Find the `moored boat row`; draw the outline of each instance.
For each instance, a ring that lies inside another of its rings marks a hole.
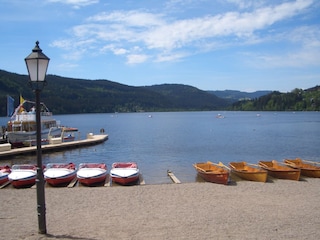
[[[320,163],[304,160],[299,158],[295,159],[285,159],[283,163],[274,160],[270,161],[259,161],[258,164],[254,164],[243,162],[230,162],[228,167],[221,162],[215,163],[209,161],[200,163],[192,164],[199,176],[209,182],[223,184],[227,185],[230,181],[230,176],[234,175],[242,179],[251,181],[266,182],[269,176],[275,178],[293,180],[299,180],[301,176],[320,178]],[[87,186],[94,186],[102,184],[106,184],[107,177],[110,176],[110,183],[114,182],[123,185],[131,185],[137,183],[140,179],[140,172],[136,162],[116,162],[112,164],[113,165],[108,176],[106,163],[81,163],[77,169],[75,163],[53,163],[47,164],[44,168],[44,178],[46,182],[52,186],[66,186],[77,181],[81,184]],[[37,166],[33,164],[22,164],[20,165],[13,165],[11,169],[9,166],[0,166],[0,188],[2,188],[10,183],[16,188],[20,188],[33,186],[36,182],[37,174]]]
[[[77,169],[75,163],[49,163],[44,168],[43,176],[45,181],[50,185],[55,187],[60,186],[68,186],[72,181],[76,180],[80,183],[86,186],[95,186],[98,184],[105,183],[108,174],[106,164],[102,163],[83,163],[79,164],[79,168]],[[19,165],[13,165],[12,168],[5,166],[0,167],[0,186],[4,184],[11,183],[16,188],[24,188],[33,186],[36,182],[37,176],[37,166],[32,164],[21,164]],[[128,185],[136,183],[139,179],[140,173],[137,163],[133,162],[117,162],[112,165],[110,172],[111,180],[122,185]]]
[[[320,163],[304,160],[298,158],[293,160],[285,159],[283,164],[275,160],[269,161],[261,161],[257,164],[252,164],[245,162],[230,162],[229,167],[220,162],[217,165],[211,162],[201,163],[197,163],[193,165],[197,172],[200,177],[209,182],[227,184],[229,177],[229,172],[242,179],[251,181],[266,182],[268,177],[269,176],[281,179],[296,180],[300,180],[300,174],[304,176],[320,178]],[[223,177],[224,181],[220,181]]]

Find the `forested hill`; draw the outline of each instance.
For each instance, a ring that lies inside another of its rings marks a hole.
[[[213,94],[211,94],[207,91],[203,91],[191,86],[178,84],[164,84],[160,85],[156,85],[145,87],[147,89],[151,91],[159,94],[170,101],[170,105],[174,108],[193,109],[199,108],[200,105],[202,109],[221,109],[227,107],[231,103],[226,99],[220,98]]]
[[[214,90],[216,91],[208,91],[211,93],[217,96],[218,97],[230,100],[232,103],[245,100],[249,100],[256,99],[260,97],[268,94],[272,92],[272,91],[263,90],[252,92],[245,92],[234,90],[222,90],[224,91],[218,90]]]
[[[144,87],[137,87],[129,86],[106,80],[88,80],[67,78],[49,74],[46,78],[47,84],[41,93],[41,99],[54,114],[94,113],[121,112],[152,111],[195,111],[224,109],[229,105],[229,101],[224,99],[219,98],[214,95],[191,86],[176,84],[168,84]],[[22,95],[24,99],[32,100],[36,97],[28,84],[28,76],[12,73],[6,71],[0,70],[0,116],[6,116],[6,99],[8,95],[15,99],[15,106],[19,105],[19,96]]]
[[[304,90],[300,89],[295,89],[288,93],[281,93],[276,91],[261,97],[253,100],[249,100],[241,101],[234,103],[230,110],[259,111],[320,111],[320,85],[315,87]]]
[[[54,75],[49,75],[46,77],[47,83],[41,94],[41,99],[54,114],[97,113],[120,112],[157,111],[180,111],[229,110],[279,111],[320,111],[320,86],[304,90],[300,89],[296,89],[291,92],[287,93],[264,91],[258,91],[254,93],[246,93],[232,90],[220,91],[203,91],[191,86],[179,84],[167,84],[139,87],[135,87],[121,84],[107,80],[90,80],[67,78]],[[19,96],[22,95],[24,99],[34,100],[35,96],[28,83],[29,76],[0,70],[0,116],[6,116],[7,107],[6,104],[8,95],[15,99],[15,106],[19,105]],[[239,98],[244,100],[233,103]]]

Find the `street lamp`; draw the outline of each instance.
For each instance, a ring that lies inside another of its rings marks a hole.
[[[39,46],[39,42],[37,41],[35,46],[30,55],[25,58],[26,63],[30,79],[29,82],[36,96],[36,132],[37,154],[37,178],[36,182],[37,192],[37,208],[38,216],[39,234],[47,234],[46,225],[45,198],[44,183],[43,168],[42,161],[41,138],[41,118],[40,114],[41,110],[40,103],[40,93],[43,88],[46,84],[45,77],[50,59],[43,53]]]

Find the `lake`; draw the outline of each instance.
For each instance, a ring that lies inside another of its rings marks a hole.
[[[212,111],[208,112],[174,112],[140,113],[93,114],[59,115],[54,116],[63,126],[77,127],[80,133],[76,133],[76,138],[85,138],[87,133],[99,134],[101,128],[110,136],[108,140],[102,144],[55,153],[43,154],[43,163],[66,162],[73,162],[77,164],[84,162],[105,162],[110,170],[112,163],[118,161],[136,161],[147,184],[171,183],[171,181],[167,176],[167,170],[171,170],[182,182],[190,182],[199,181],[192,164],[196,162],[210,161],[228,163],[232,161],[246,161],[250,163],[256,163],[260,160],[276,160],[281,161],[285,158],[294,158],[298,157],[309,160],[319,161],[320,155],[320,112],[314,112],[217,112]],[[1,160],[1,164],[30,163],[36,163],[36,156],[19,156]],[[4,126],[8,118],[1,117],[0,122]],[[219,113],[225,118],[216,118]]]

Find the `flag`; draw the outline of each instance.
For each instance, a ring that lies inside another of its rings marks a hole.
[[[14,100],[11,96],[7,95],[7,117],[11,117],[13,115],[14,111]]]
[[[25,100],[20,93],[20,105],[22,105]]]

